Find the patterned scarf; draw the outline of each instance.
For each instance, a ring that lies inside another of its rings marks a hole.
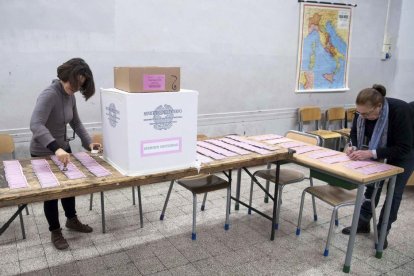
[[[383,107],[379,115],[379,117],[375,125],[373,133],[370,141],[368,146],[370,151],[376,149],[380,147],[385,147],[387,143],[388,121],[389,107],[388,102],[386,98],[384,98],[384,102]],[[362,118],[362,116],[358,116],[357,123],[357,145],[358,149],[362,149],[364,139],[365,129],[365,123],[366,119]]]

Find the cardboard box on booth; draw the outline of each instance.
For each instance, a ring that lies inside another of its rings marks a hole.
[[[104,157],[108,162],[124,175],[143,175],[171,170],[188,168],[195,165],[196,153],[198,91],[182,90],[178,93],[129,93],[116,89],[101,89],[101,110],[102,118]]]
[[[167,91],[176,92],[180,90],[180,67],[114,67],[114,87],[121,90],[129,92],[165,92]]]

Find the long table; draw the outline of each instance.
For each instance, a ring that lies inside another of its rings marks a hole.
[[[365,185],[390,178],[384,215],[383,225],[387,225],[389,217],[391,202],[395,184],[396,175],[403,172],[403,169],[397,167],[385,172],[368,175],[361,174],[337,164],[326,164],[320,161],[310,158],[305,154],[298,155],[287,149],[281,148],[271,153],[264,155],[252,153],[247,155],[227,158],[222,160],[218,160],[202,165],[199,169],[193,168],[165,171],[148,175],[136,176],[124,176],[99,157],[93,158],[113,174],[108,177],[97,178],[90,174],[77,160],[72,159],[74,164],[84,172],[87,178],[75,180],[69,180],[50,159],[49,162],[60,183],[59,187],[42,189],[34,174],[29,160],[21,161],[24,173],[29,183],[29,187],[21,189],[9,189],[5,181],[3,165],[0,163],[0,207],[21,205],[11,220],[21,213],[25,204],[42,201],[111,190],[134,186],[138,186],[168,181],[202,173],[216,173],[224,171],[238,169],[238,178],[236,196],[231,198],[238,203],[246,204],[240,201],[240,182],[241,170],[250,167],[273,163],[276,164],[276,181],[278,181],[280,165],[286,162],[294,162],[309,168],[312,176],[327,181],[340,181],[354,184],[357,188],[357,195],[352,222],[352,226],[344,266],[344,272],[349,272],[359,216]],[[273,197],[268,194],[273,200],[273,212],[271,217],[251,208],[253,210],[272,221],[271,230],[271,239],[274,239],[276,211],[278,195],[276,188]],[[385,237],[386,227],[382,227],[377,248],[376,257],[381,259]],[[5,230],[4,225],[0,234]]]
[[[156,173],[138,176],[125,176],[121,174],[114,168],[101,158],[96,156],[92,156],[98,163],[112,173],[110,176],[97,178],[93,175],[73,157],[70,161],[85,174],[86,178],[72,180],[68,179],[52,161],[48,157],[48,162],[60,185],[53,188],[42,188],[36,177],[31,165],[31,159],[25,160],[20,160],[23,170],[29,184],[29,188],[13,189],[8,188],[4,173],[3,163],[0,161],[0,207],[18,206],[17,210],[4,225],[0,227],[0,235],[5,231],[13,220],[18,216],[20,217],[23,238],[25,238],[23,219],[21,213],[27,204],[31,203],[80,195],[91,194],[97,192],[101,192],[101,204],[102,214],[104,214],[103,197],[103,192],[111,190],[129,187],[146,185],[156,183],[164,182],[204,173],[217,173],[245,167],[257,166],[288,159],[290,154],[288,150],[284,149],[279,149],[269,154],[264,155],[253,153],[246,155],[231,157],[221,160],[216,160],[210,163],[202,164],[200,168],[192,167],[176,170],[166,170]],[[102,216],[102,231],[105,232],[104,216]],[[228,179],[231,183],[231,172]]]

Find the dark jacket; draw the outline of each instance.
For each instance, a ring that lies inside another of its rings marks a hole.
[[[401,100],[392,98],[387,98],[389,106],[387,145],[386,147],[376,149],[378,159],[387,159],[389,164],[398,163],[398,161],[405,160],[412,157],[412,149],[414,145],[414,138],[413,134],[414,130],[414,126],[412,121],[413,117],[410,105]],[[351,131],[351,137],[353,145],[357,145],[357,124],[358,114],[356,114],[353,123]],[[368,137],[370,141],[372,137]]]

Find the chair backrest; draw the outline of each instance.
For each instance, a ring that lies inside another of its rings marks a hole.
[[[101,133],[94,133],[92,136],[92,142],[95,143],[101,143],[99,144],[103,145],[103,137]]]
[[[292,130],[289,131],[285,133],[285,137],[291,139],[302,142],[317,146],[320,146],[321,144],[321,140],[319,137],[319,136],[303,132]]]
[[[298,109],[298,110],[299,130],[302,131],[303,129],[303,123],[310,122],[314,121],[316,129],[318,129],[321,118],[321,110],[319,107],[313,106],[305,106]]]
[[[329,129],[329,126],[332,121],[340,121],[341,126],[339,127],[343,128],[344,126],[346,115],[345,108],[341,107],[333,107],[326,110],[326,124],[325,129]]]
[[[354,118],[356,112],[356,108],[348,108],[346,111],[346,116],[345,127],[348,127],[347,123],[350,122],[352,125],[352,122]]]
[[[0,134],[0,155],[5,154],[10,154],[14,160],[15,157],[15,147],[13,139],[11,135],[7,134]]]

